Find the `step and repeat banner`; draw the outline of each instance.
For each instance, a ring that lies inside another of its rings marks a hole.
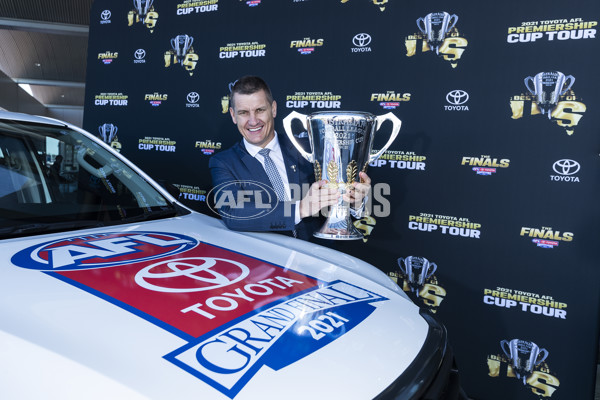
[[[332,247],[364,259],[391,275],[418,304],[431,310],[447,326],[460,368],[463,387],[471,398],[495,400],[589,399],[593,397],[599,334],[598,199],[600,192],[600,81],[598,77],[600,3],[588,1],[516,0],[482,4],[474,1],[326,0],[95,0],[91,16],[84,125],[156,178],[177,186],[182,203],[203,213],[214,215],[205,202],[212,186],[208,166],[210,157],[242,139],[228,112],[230,86],[240,75],[259,75],[269,82],[278,105],[276,131],[283,133],[282,119],[294,111],[307,115],[319,111],[362,111],[380,115],[391,112],[403,121],[398,138],[367,170],[374,183],[370,215],[354,224],[365,234],[365,240],[330,243]],[[383,149],[392,126],[386,121],[375,138],[373,150]]]

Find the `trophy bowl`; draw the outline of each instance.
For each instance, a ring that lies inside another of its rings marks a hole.
[[[294,111],[283,119],[284,130],[291,141],[303,157],[314,165],[316,181],[326,180],[328,187],[336,188],[343,194],[358,180],[360,171],[366,172],[368,164],[378,159],[387,149],[398,135],[402,122],[391,112],[381,116],[376,116],[366,112],[340,111],[330,111],[316,112],[309,115],[304,115]],[[340,197],[338,204],[331,206],[325,224],[318,230],[312,234],[316,237],[327,239],[348,240],[362,239],[363,235],[352,223],[350,205]],[[392,122],[392,132],[385,146],[375,154],[371,154],[372,145],[376,133],[380,128],[382,123],[388,120]],[[311,152],[307,152],[297,141],[292,132],[292,122],[295,118],[299,120],[308,134]]]

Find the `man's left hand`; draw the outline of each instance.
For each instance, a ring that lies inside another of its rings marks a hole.
[[[364,198],[370,193],[371,189],[371,180],[365,172],[360,172],[359,175],[360,182],[354,182],[351,187],[343,196],[344,200],[349,203],[351,207],[356,209],[361,208]]]

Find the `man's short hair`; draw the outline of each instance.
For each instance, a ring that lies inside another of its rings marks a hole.
[[[262,90],[266,93],[267,101],[272,104],[274,100],[270,89],[266,82],[261,78],[257,76],[243,76],[236,81],[233,86],[231,90],[230,99],[230,106],[234,109],[234,94],[239,94],[246,95],[253,94]]]

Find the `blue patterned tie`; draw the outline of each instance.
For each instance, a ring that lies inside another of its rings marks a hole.
[[[270,149],[264,148],[258,152],[264,157],[264,168],[275,191],[279,200],[284,201],[288,199],[282,179],[279,173],[275,164],[269,155]]]

